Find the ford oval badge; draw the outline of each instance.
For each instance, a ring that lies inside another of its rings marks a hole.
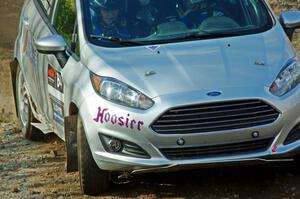
[[[221,92],[215,91],[207,93],[208,96],[215,97],[221,95]]]

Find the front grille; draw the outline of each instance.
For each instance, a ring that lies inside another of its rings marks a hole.
[[[272,123],[278,118],[279,114],[273,107],[260,100],[236,100],[234,101],[227,101],[193,105],[171,109],[160,116],[151,126],[154,131],[160,134],[187,134],[220,131],[245,128],[258,126]]]
[[[160,149],[161,153],[167,158],[171,160],[179,160],[188,159],[205,158],[223,156],[239,155],[265,151],[269,148],[273,140],[273,138],[266,138],[268,139],[255,140],[243,142],[226,144],[209,146],[192,147],[184,148],[166,148]]]

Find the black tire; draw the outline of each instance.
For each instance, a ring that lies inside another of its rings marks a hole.
[[[32,122],[36,123],[38,122],[33,115],[31,107],[29,101],[29,97],[30,99],[29,93],[26,88],[26,83],[24,80],[23,74],[19,66],[18,65],[15,82],[16,84],[16,94],[15,92],[16,99],[17,113],[21,130],[25,138],[29,140],[35,141],[39,141],[43,139],[44,138],[44,134],[38,129],[31,125]],[[23,107],[28,106],[25,108]]]
[[[84,194],[89,195],[98,195],[108,190],[110,183],[110,173],[111,172],[100,169],[95,162],[91,153],[91,152],[85,133],[81,118],[79,117],[78,116],[77,129],[78,154],[78,165],[80,180],[81,189]]]

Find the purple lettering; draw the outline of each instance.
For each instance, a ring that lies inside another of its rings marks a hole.
[[[134,124],[137,122],[134,120],[132,120],[130,124],[130,128],[133,129],[134,128]]]
[[[106,113],[105,116],[104,120],[105,118],[105,122],[109,122],[110,120],[110,113]]]
[[[96,122],[102,123],[107,122],[105,123],[111,122],[113,125],[117,124],[121,127],[126,126],[126,128],[134,129],[136,127],[140,132],[142,129],[143,124],[144,126],[144,122],[142,121],[138,121],[138,122],[135,120],[134,119],[130,120],[130,114],[128,113],[126,118],[122,117],[119,117],[115,114],[112,115],[109,113],[107,108],[101,109],[101,107],[98,107],[98,111],[96,116],[93,120]]]
[[[123,122],[124,117],[119,117],[118,120],[119,127],[120,125],[121,127],[124,126],[124,120]]]
[[[114,115],[112,115],[111,119],[111,123],[114,124],[118,123],[117,122],[117,117],[114,113]]]
[[[138,122],[138,127],[137,127],[140,132],[141,130],[141,128],[144,123],[141,121]]]
[[[109,109],[103,109],[101,113],[101,107],[98,107],[98,112],[96,118],[93,119],[94,121],[99,122],[100,120],[100,123],[103,123],[103,118],[104,112],[108,110]]]
[[[128,128],[129,118],[130,114],[127,114],[126,123],[126,128]]]

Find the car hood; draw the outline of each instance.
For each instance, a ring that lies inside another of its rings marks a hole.
[[[139,90],[152,98],[163,95],[194,91],[211,91],[241,87],[258,87],[263,88],[270,85],[274,80],[281,69],[289,59],[295,56],[295,53],[291,46],[281,27],[278,25],[268,31],[258,34],[240,36],[184,42],[165,44],[154,46],[145,46],[117,48],[106,48],[94,46],[87,47],[86,51],[90,50],[98,56],[89,57],[87,64],[91,71],[99,75],[112,77],[118,79]]]

